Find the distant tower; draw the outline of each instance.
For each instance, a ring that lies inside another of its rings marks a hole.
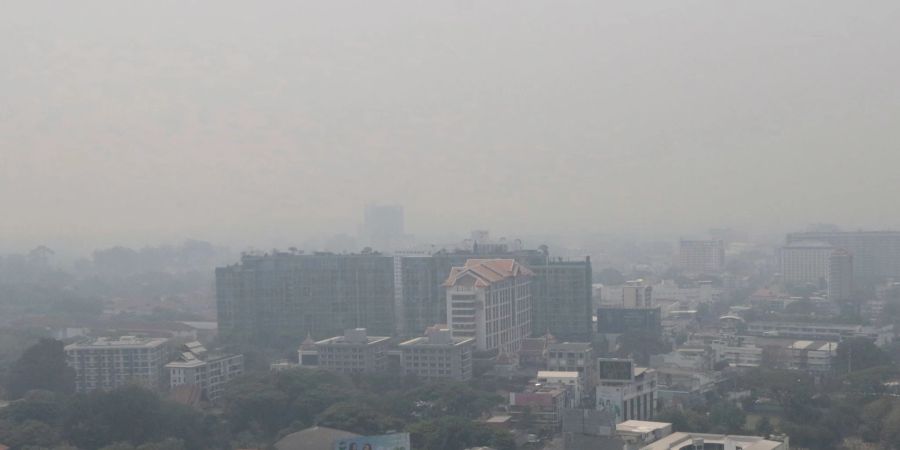
[[[402,206],[398,205],[369,205],[365,208],[362,236],[366,243],[378,250],[389,250],[392,245],[402,239],[405,235],[404,222],[404,210]]]
[[[853,255],[845,249],[840,248],[833,251],[829,258],[829,264],[827,281],[828,289],[828,296],[831,301],[838,302],[849,302],[853,300]]]
[[[652,293],[652,286],[645,283],[643,279],[637,279],[639,280],[628,281],[623,288],[623,306],[626,308],[653,308]]]

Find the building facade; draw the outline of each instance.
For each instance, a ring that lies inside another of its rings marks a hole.
[[[244,255],[240,264],[216,269],[216,292],[220,335],[225,339],[262,344],[276,342],[297,342],[308,334],[317,337],[334,336],[348,329],[363,327],[381,335],[391,335],[395,332],[394,302],[394,262],[392,257],[374,254],[366,255],[301,254],[278,253],[264,256]]]
[[[845,303],[853,300],[853,255],[848,251],[844,249],[837,249],[830,254],[829,263],[829,268],[827,281],[828,287],[828,298],[832,301]]]
[[[67,364],[75,370],[76,392],[90,392],[96,390],[108,390],[131,384],[138,384],[153,389],[159,388],[166,355],[166,339],[158,338],[144,338],[132,336],[125,336],[117,338],[99,338],[89,341],[67,345],[65,349]]]
[[[446,289],[448,323],[454,337],[473,338],[479,351],[496,350],[507,353],[515,353],[519,351],[523,340],[531,335],[532,305],[531,283],[534,272],[512,259],[470,259],[462,267],[454,267],[444,285]]]
[[[170,389],[174,389],[182,386],[199,386],[203,397],[210,402],[216,402],[223,397],[225,384],[244,373],[243,355],[209,353],[199,342],[193,342],[184,345],[177,359],[165,365],[169,373]]]
[[[350,374],[380,372],[387,370],[387,354],[390,338],[381,336],[368,336],[366,328],[358,328],[345,331],[343,335],[315,342],[317,367],[336,372]],[[312,364],[302,364],[307,367]]]
[[[564,342],[560,343],[551,343],[548,347],[548,355],[546,365],[547,370],[554,371],[575,372],[579,373],[583,380],[585,388],[589,390],[593,388],[596,383],[594,367],[596,363],[595,361],[593,349],[590,343],[570,342]]]
[[[625,359],[607,358],[598,358],[597,363],[597,370],[599,382],[596,391],[596,409],[606,411],[614,415],[617,423],[629,420],[650,420],[655,416],[657,409],[657,375],[655,370],[634,366],[633,361]]]
[[[535,337],[549,332],[561,340],[589,341],[592,333],[592,270],[590,258],[581,261],[547,261],[543,264],[535,264],[528,266],[535,272],[533,294],[534,303],[533,307],[532,332]]]
[[[723,241],[719,240],[681,240],[679,244],[679,250],[676,265],[685,272],[689,274],[716,274],[724,271],[725,259],[725,245]]]
[[[826,242],[836,248],[841,248],[850,252],[853,256],[853,272],[856,283],[861,285],[870,286],[888,278],[900,278],[900,231],[859,231],[851,232],[829,231],[817,231],[815,232],[800,232],[788,234],[786,240],[788,244],[799,241],[817,241]]]
[[[828,276],[830,255],[834,252],[834,247],[827,243],[819,241],[797,241],[789,244],[780,250],[780,262],[782,279],[785,283],[794,284],[805,284],[824,285]]]
[[[461,382],[472,378],[472,354],[474,346],[474,339],[470,338],[453,337],[451,329],[436,326],[427,329],[424,337],[415,338],[398,344],[401,352],[401,368],[404,374],[417,376],[426,379],[453,379]]]

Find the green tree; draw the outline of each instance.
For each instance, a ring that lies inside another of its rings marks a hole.
[[[881,349],[876,346],[871,340],[864,338],[850,338],[842,341],[838,346],[834,364],[839,371],[845,372],[853,372],[871,368],[888,364],[890,360]]]
[[[774,433],[774,427],[771,422],[768,416],[762,416],[757,422],[754,427],[755,434],[764,437],[766,437]]]
[[[731,434],[736,434],[742,432],[746,419],[746,413],[733,403],[727,402],[720,402],[713,405],[710,409],[710,419],[713,426],[714,430],[724,433]]]
[[[370,435],[383,434],[388,431],[401,429],[403,425],[398,419],[382,414],[366,404],[355,402],[343,402],[332,405],[317,418],[318,425],[352,432],[363,435]]]
[[[412,448],[419,448],[431,450],[460,450],[472,447],[486,446],[501,450],[515,450],[515,442],[509,432],[492,428],[483,424],[459,417],[448,416],[438,419],[416,423],[407,428],[412,440]]]
[[[7,387],[10,397],[15,399],[20,398],[28,391],[38,389],[65,394],[74,393],[74,372],[66,363],[64,344],[60,341],[49,339],[41,339],[38,343],[27,349],[23,354],[14,364],[11,371]]]

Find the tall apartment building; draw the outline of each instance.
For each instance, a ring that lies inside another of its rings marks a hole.
[[[795,241],[781,248],[780,255],[782,280],[787,283],[823,285],[828,277],[830,257],[834,250],[833,246],[825,242],[817,241]]]
[[[475,340],[471,338],[453,337],[451,329],[434,326],[427,329],[424,337],[419,337],[400,343],[399,347],[401,354],[401,367],[404,374],[411,374],[426,379],[437,379],[446,378],[464,382],[472,377],[472,354]]]
[[[799,241],[807,241],[811,240],[826,242],[837,248],[845,249],[853,255],[853,269],[854,279],[857,284],[870,286],[886,278],[895,278],[900,277],[900,231],[860,231],[850,232],[828,231],[815,231],[813,232],[800,232],[788,234],[786,240],[788,244]]]
[[[201,389],[202,397],[211,402],[216,402],[223,396],[226,383],[244,373],[243,355],[209,353],[200,342],[192,342],[183,345],[177,359],[165,365],[169,373],[170,388],[174,389],[183,386],[197,386]]]
[[[592,269],[590,259],[586,258],[582,261],[547,261],[542,264],[534,264],[529,266],[534,272],[532,332],[534,336],[542,335],[548,332],[561,339],[566,340],[589,341],[592,333]]]
[[[837,249],[830,254],[829,261],[829,266],[827,282],[828,286],[828,296],[829,300],[839,302],[850,302],[853,298],[853,255],[848,251],[844,249]]]
[[[723,272],[725,264],[725,246],[723,241],[719,240],[681,240],[679,246],[679,251],[676,265],[689,274],[714,274]]]
[[[393,257],[376,255],[299,254],[277,253],[264,256],[245,255],[239,264],[216,269],[216,280],[219,332],[225,339],[248,341],[260,343],[298,341],[308,334],[318,337],[338,335],[346,329],[363,327],[382,335],[393,335],[395,327],[394,307],[395,299]]]
[[[99,338],[89,341],[71,344],[65,347],[67,364],[74,369],[76,376],[76,391],[83,392],[114,389],[129,384],[138,384],[153,389],[160,387],[161,376],[166,354],[166,339],[158,338],[143,338],[132,336],[124,336],[117,338]]]
[[[508,353],[516,353],[520,349],[522,341],[531,335],[532,305],[531,283],[534,273],[513,259],[469,259],[464,266],[452,268],[444,286],[446,290],[448,323],[455,337],[474,338],[477,350],[497,350]]]
[[[316,363],[319,368],[347,374],[378,372],[387,370],[387,352],[390,338],[381,336],[368,336],[366,329],[362,328],[349,329],[342,335],[315,342]],[[301,353],[301,365],[306,366],[313,365],[303,363],[303,353]]]

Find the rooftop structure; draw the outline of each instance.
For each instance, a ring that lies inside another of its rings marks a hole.
[[[474,346],[474,338],[454,337],[450,329],[442,326],[434,326],[427,329],[424,336],[412,339],[398,344],[401,352],[401,368],[404,374],[411,374],[424,378],[448,378],[462,381],[472,378],[472,353]]]
[[[714,448],[725,450],[789,450],[789,442],[774,441],[755,436],[745,436],[678,432],[669,435],[648,445],[640,448],[643,450],[688,450]]]

